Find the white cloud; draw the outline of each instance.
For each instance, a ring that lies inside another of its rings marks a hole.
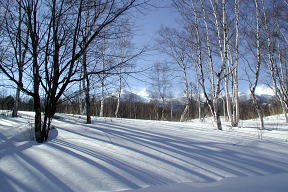
[[[144,98],[148,98],[149,96],[149,94],[146,88],[144,88],[142,89],[134,92],[134,93]]]
[[[275,95],[274,90],[268,86],[264,84],[261,84],[257,86],[255,91],[257,95]]]

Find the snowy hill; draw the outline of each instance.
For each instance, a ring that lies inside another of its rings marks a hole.
[[[0,191],[66,191],[97,191],[170,192],[175,191],[180,192],[197,191],[201,192],[214,191],[253,192],[257,191],[266,192],[270,191],[286,192],[288,187],[287,179],[288,175],[288,128],[283,116],[268,117],[265,121],[269,130],[261,131],[257,130],[258,121],[253,120],[240,122],[240,128],[232,128],[224,124],[224,131],[217,131],[209,118],[202,123],[197,120],[185,123],[175,122],[106,118],[93,117],[91,125],[85,124],[85,117],[77,115],[57,114],[57,118],[52,123],[55,128],[49,132],[49,139],[46,143],[40,144],[30,141],[33,124],[33,112],[20,112],[21,117],[13,118],[4,113],[0,117]]]

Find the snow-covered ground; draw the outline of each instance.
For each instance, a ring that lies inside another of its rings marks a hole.
[[[54,129],[50,132],[48,143],[40,144],[30,140],[33,136],[31,128],[33,124],[33,112],[20,112],[21,117],[15,118],[0,114],[0,191],[91,191],[170,192],[175,191],[179,192],[198,191],[202,192],[227,191],[239,192],[254,191],[269,192],[273,191],[288,192],[288,126],[284,121],[283,115],[266,118],[266,130],[261,132],[256,129],[258,124],[257,120],[241,121],[238,128],[231,128],[225,122],[223,131],[217,131],[209,118],[203,124],[196,120],[187,123],[106,118],[93,117],[93,124],[89,125],[85,124],[85,117],[73,115],[57,114],[57,119],[53,120]]]

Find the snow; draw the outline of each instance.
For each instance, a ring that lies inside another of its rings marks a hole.
[[[191,192],[195,191],[200,192],[245,192],[249,191],[258,192],[287,192],[287,183],[286,185],[288,174],[274,174],[276,175],[264,176],[253,176],[234,178],[226,178],[218,182],[208,183],[188,183],[172,184],[164,186],[156,186],[150,187],[143,189],[128,191],[124,192],[176,192],[174,191],[181,192]]]
[[[33,126],[33,112],[20,112],[21,117],[15,118],[0,114],[0,191],[128,191],[132,192],[173,191],[181,192],[192,191],[232,191],[236,192],[253,191],[275,191],[286,192],[288,188],[287,178],[288,174],[288,129],[283,116],[273,116],[266,119],[268,130],[260,132],[256,130],[258,120],[242,121],[239,128],[230,128],[226,122],[223,131],[218,131],[208,117],[203,123],[196,120],[184,123],[176,122],[106,118],[94,117],[91,125],[85,124],[85,117],[77,115],[57,114],[57,119],[53,120],[54,129],[50,131],[49,140],[42,145],[30,140]]]

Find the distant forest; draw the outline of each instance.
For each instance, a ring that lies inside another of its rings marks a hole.
[[[186,105],[173,102],[168,103],[164,106],[160,106],[160,102],[155,100],[148,102],[143,102],[135,101],[132,97],[126,101],[120,101],[119,118],[139,119],[152,120],[156,120],[179,121],[182,113]],[[77,115],[85,115],[85,106],[85,102],[80,102],[76,99],[71,99],[61,101],[57,110],[58,113],[65,113]],[[253,107],[252,101],[240,101],[240,119],[243,120],[258,118],[256,110]],[[270,100],[270,103],[263,103],[261,106],[263,109],[265,116],[273,115],[282,113],[281,104],[276,100]],[[104,117],[115,117],[115,111],[118,103],[116,98],[113,97],[105,99],[104,112]],[[0,110],[13,110],[14,103],[15,99],[13,96],[4,96],[3,93],[0,97]],[[21,99],[19,105],[19,111],[33,111],[33,99]],[[196,100],[190,102],[188,120],[194,119],[198,118],[198,104]],[[91,98],[91,106],[92,116],[98,116],[101,108],[101,101],[96,98]],[[212,116],[210,111],[209,107],[206,103],[202,103],[201,107],[202,115],[202,119]],[[220,112],[221,116],[227,116],[227,112],[225,106],[226,102],[223,107],[223,104],[224,99],[220,104],[222,107],[220,107]],[[164,110],[164,119],[161,119],[162,110]],[[42,104],[42,112],[44,109],[44,104]],[[80,108],[82,105],[82,111]]]

